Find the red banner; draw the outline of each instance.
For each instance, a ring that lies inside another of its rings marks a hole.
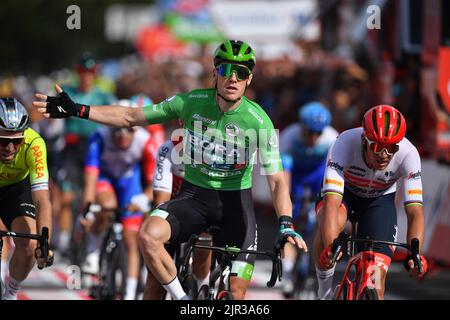
[[[450,47],[441,47],[439,50],[438,74],[438,90],[444,104],[449,113],[450,111]]]

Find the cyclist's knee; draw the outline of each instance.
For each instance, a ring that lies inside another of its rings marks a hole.
[[[166,241],[168,241],[170,237],[170,226],[167,221],[162,219],[158,217],[150,217],[147,218],[139,231],[138,237],[138,241],[141,248],[145,251],[151,254],[158,251]]]

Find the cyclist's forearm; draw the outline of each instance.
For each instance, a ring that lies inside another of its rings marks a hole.
[[[152,185],[150,185],[146,187],[143,192],[149,199],[149,201],[153,201],[153,189]]]
[[[423,211],[423,206],[411,206],[405,208],[407,216],[407,226],[408,224],[407,233],[407,242],[410,243],[411,239],[415,238],[419,239],[420,247],[420,252],[423,245],[425,229],[425,221]]]
[[[292,204],[289,193],[289,187],[286,182],[286,178],[284,172],[279,172],[268,176],[268,181],[273,203],[277,216],[279,217],[283,215],[292,216]]]
[[[36,219],[37,233],[41,232],[42,227],[48,227],[49,231],[49,239],[51,239],[52,231],[52,209],[49,192],[48,190],[40,190],[34,191],[32,193],[33,204],[34,203],[36,211]]]
[[[341,198],[337,198],[340,196],[334,195],[327,195],[327,193],[324,197],[324,204],[322,214],[321,232],[322,237],[324,246],[326,247],[333,243],[334,239],[338,237],[340,231],[339,228],[339,219],[338,221],[339,214],[338,210],[340,205]]]
[[[91,106],[89,113],[89,120],[106,125],[118,127],[124,127],[143,126],[147,124],[142,108],[135,108],[107,105],[109,106]]]
[[[94,203],[95,201],[96,185],[98,177],[97,175],[91,174],[85,174],[84,177],[84,183],[83,194],[81,203],[81,207],[79,208],[80,212],[81,212],[86,209],[87,204],[90,203]]]

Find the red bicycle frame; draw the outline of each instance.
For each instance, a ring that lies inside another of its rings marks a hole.
[[[373,276],[375,272],[374,266],[376,265],[373,250],[361,252],[351,257],[346,267],[344,275],[335,297],[340,297],[343,293],[344,288],[347,287],[346,300],[361,300],[362,294],[366,288],[372,289],[376,289],[376,284]],[[350,275],[351,268],[355,266],[355,278],[351,280]]]

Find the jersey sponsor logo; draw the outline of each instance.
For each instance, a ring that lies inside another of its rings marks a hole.
[[[239,135],[240,132],[240,128],[234,123],[229,123],[225,125],[225,130],[226,134],[234,137],[235,136]]]
[[[387,171],[383,174],[387,177],[393,176],[396,174],[392,171]]]
[[[248,108],[249,113],[251,113],[255,118],[257,120],[262,124],[263,124],[263,120],[262,119],[252,108]]]
[[[274,133],[269,137],[268,142],[269,146],[274,147],[272,148],[277,148],[278,146],[278,138],[276,133]]]
[[[3,180],[7,180],[5,181],[12,180],[10,181],[17,179],[20,175],[20,173],[13,173],[5,172],[1,172],[0,175],[0,179]]]
[[[247,164],[248,157],[246,148],[240,147],[234,143],[230,143],[221,139],[214,140],[212,136],[211,140],[205,136],[199,137],[189,131],[188,133],[189,144],[187,146],[186,154],[190,154],[192,158],[186,160],[194,160],[194,164],[206,164],[217,169],[228,170],[233,169],[233,165],[238,164]]]
[[[34,161],[35,159],[35,169],[36,177],[37,179],[41,178],[45,176],[44,172],[45,170],[44,159],[42,150],[40,150],[40,146],[34,146],[33,148],[32,146]]]
[[[343,182],[338,180],[332,179],[327,179],[329,178],[325,179],[325,184],[333,184],[339,186],[343,186]]]
[[[413,179],[420,179],[421,177],[421,171],[416,171],[418,172],[412,173],[412,172],[408,174],[407,180],[408,178],[408,180]]]
[[[355,194],[364,196],[373,197],[378,196],[384,193],[388,188],[382,189],[372,189],[370,190],[353,185],[354,184],[349,183],[347,186]]]
[[[167,157],[167,153],[169,152],[169,148],[165,146],[165,147],[162,148],[158,154],[157,165],[156,163],[157,169],[157,174],[155,175],[155,179],[159,181],[161,181],[163,178],[163,174],[162,176],[163,170],[163,163],[164,161]]]
[[[217,177],[221,178],[226,177],[236,176],[241,174],[241,171],[239,170],[227,171],[216,171],[208,170],[207,168],[203,167],[199,170],[203,173],[211,177]]]
[[[202,116],[196,113],[192,115],[192,117],[193,119],[208,123],[208,124],[213,125],[215,125],[217,121],[215,120],[210,119]]]
[[[207,95],[209,94],[204,93],[201,93],[197,94],[191,94],[187,97],[192,98],[200,98],[202,99],[210,97]]]
[[[327,167],[332,168],[339,171],[343,171],[344,170],[343,166],[336,162],[334,162],[330,159],[327,164]]]
[[[408,195],[422,195],[423,193],[424,192],[420,189],[410,189],[412,190],[408,190]]]

